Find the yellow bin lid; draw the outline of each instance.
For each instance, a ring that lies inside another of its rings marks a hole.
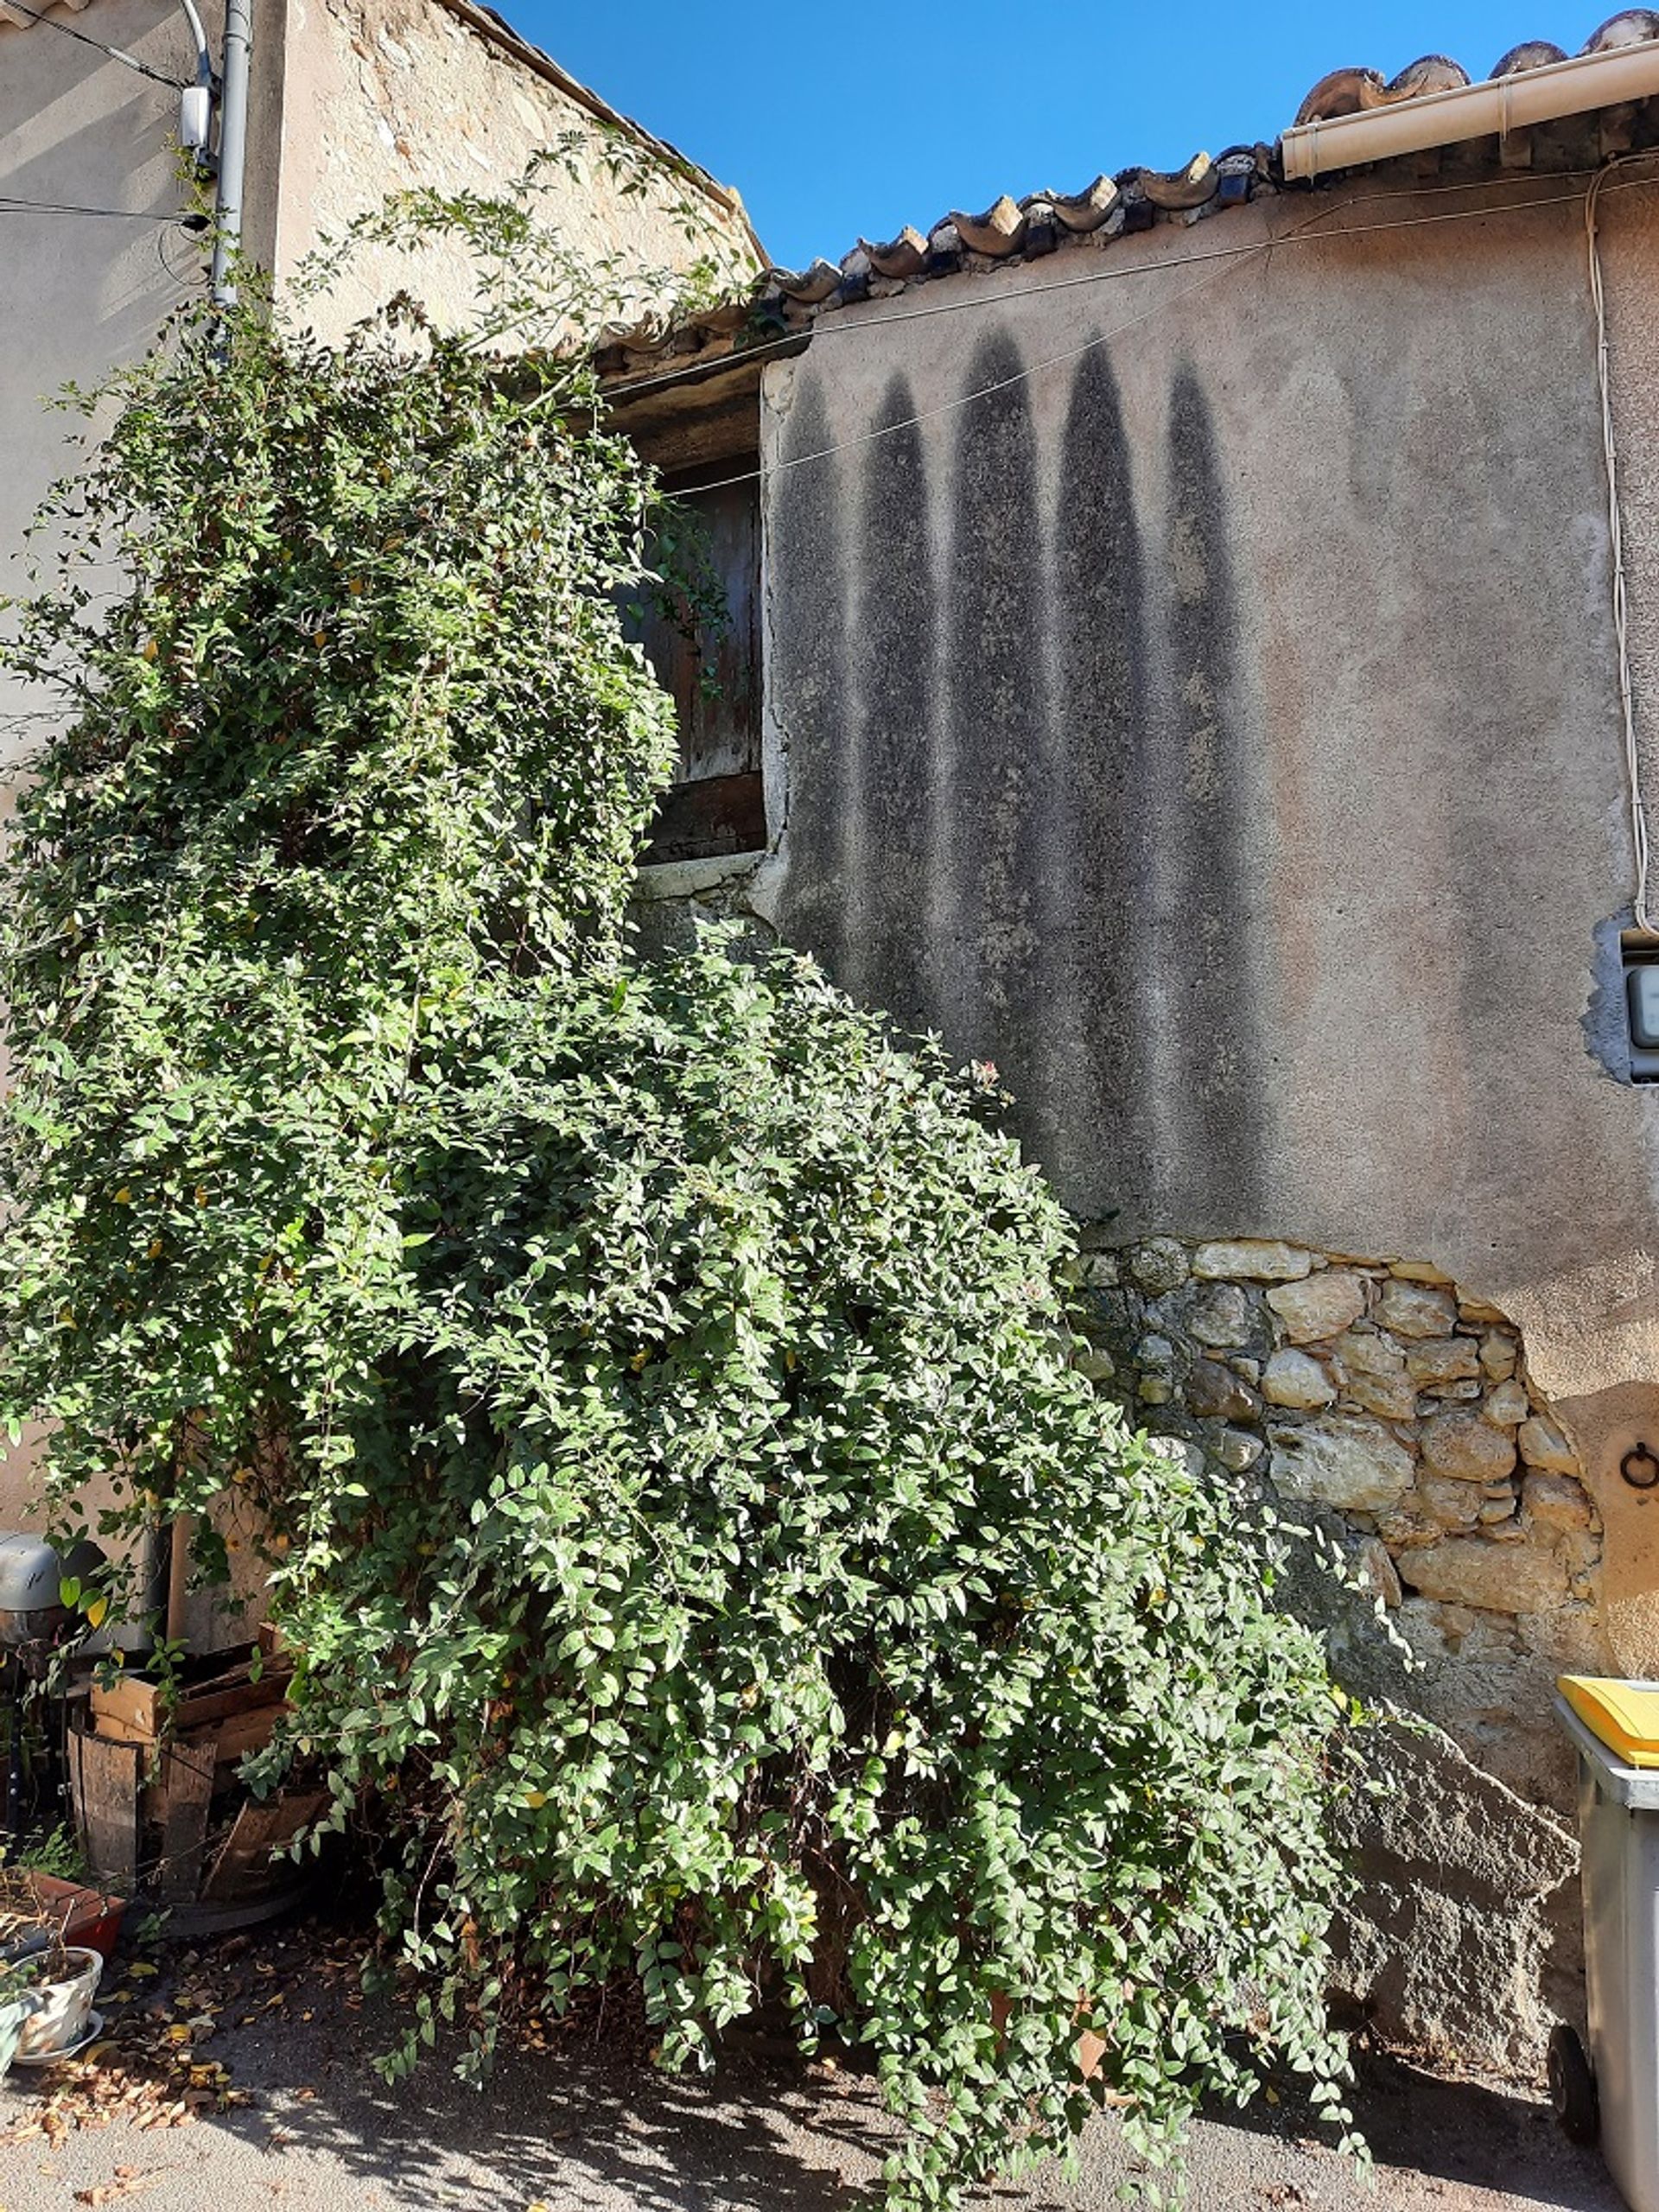
[[[1599,1741],[1627,1765],[1640,1769],[1659,1769],[1659,1685],[1569,1675],[1560,1678],[1557,1688],[1575,1713]]]

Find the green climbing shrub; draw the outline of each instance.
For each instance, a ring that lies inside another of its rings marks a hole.
[[[1340,2116],[1344,2050],[1324,2024],[1325,1931],[1339,1881],[1322,1821],[1339,1710],[1316,1639],[1274,1608],[1278,1541],[1241,1499],[1137,1440],[1071,1367],[1067,1226],[1039,1176],[995,1129],[989,1072],[955,1075],[932,1045],[900,1045],[798,957],[710,937],[678,958],[632,959],[623,914],[632,864],[671,753],[671,713],[619,621],[637,581],[653,492],[578,368],[538,355],[505,367],[401,309],[327,352],[260,313],[185,325],[147,367],[118,379],[114,428],[54,508],[70,574],[22,607],[11,664],[62,686],[69,709],[31,764],[5,880],[11,1085],[2,1132],[0,1408],[49,1424],[45,1466],[60,1497],[111,1484],[111,1526],[197,1515],[210,1571],[226,1497],[256,1499],[269,1533],[274,1605],[300,1656],[291,1735],[264,1762],[322,1761],[340,1826],[371,1807],[385,1849],[385,1936],[418,1981],[415,2048],[457,2018],[475,2071],[520,1990],[558,2008],[621,1976],[636,1980],[670,2064],[710,2057],[723,2026],[763,2004],[871,2052],[905,2133],[888,2173],[895,2207],[955,2203],[969,2183],[1058,2145],[1109,2101],[1157,2152],[1205,2092],[1243,2099],[1285,2065]]]

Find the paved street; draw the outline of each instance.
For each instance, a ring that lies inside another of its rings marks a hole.
[[[221,2063],[248,2102],[177,2127],[112,2124],[0,2142],[0,2207],[6,2212],[71,2212],[78,2205],[130,2205],[151,2212],[853,2212],[878,2172],[885,2126],[865,2084],[842,2075],[741,2061],[715,2087],[666,2082],[636,2065],[607,2037],[512,2052],[481,2094],[433,2064],[397,2092],[382,2087],[367,2060],[386,2041],[386,2018],[358,2005],[346,1974],[323,1972],[307,1939],[274,1936],[241,1954],[238,1980],[208,1955],[215,1999],[188,2053]],[[1567,2147],[1544,2112],[1521,2099],[1376,2064],[1366,2075],[1364,2117],[1380,2162],[1375,2195],[1333,2154],[1295,2137],[1237,2125],[1201,2125],[1193,2145],[1192,2205],[1200,2212],[1620,2212],[1598,2158]],[[1036,2212],[1106,2212],[1131,2165],[1113,2128],[1103,2125],[1090,2136],[1077,2182],[1046,2171],[981,2201]],[[113,1974],[103,1996],[112,2020],[149,2019],[164,2048],[172,2015],[203,2002],[199,1990],[181,2003],[176,1979],[124,1980]],[[0,2130],[39,2119],[48,2089],[15,2073],[0,2094]]]

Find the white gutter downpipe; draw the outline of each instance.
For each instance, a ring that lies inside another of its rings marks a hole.
[[[251,0],[227,0],[225,21],[214,245],[212,269],[212,298],[217,306],[233,305],[237,297],[233,270],[242,237],[247,119],[253,27]]]
[[[1408,98],[1389,106],[1293,127],[1283,133],[1279,144],[1286,179],[1305,181],[1394,157],[1535,125],[1592,111],[1659,96],[1659,39],[1572,58],[1483,83]]]

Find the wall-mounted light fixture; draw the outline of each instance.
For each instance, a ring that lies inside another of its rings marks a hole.
[[[1621,941],[1631,1082],[1640,1084],[1659,1083],[1659,941],[1638,932],[1628,932]]]

